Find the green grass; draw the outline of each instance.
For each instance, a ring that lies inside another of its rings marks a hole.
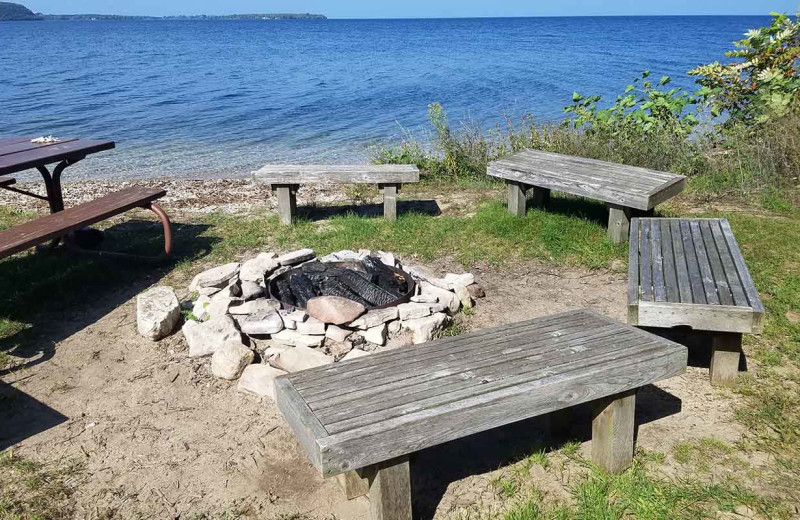
[[[0,452],[0,520],[54,520],[71,517],[73,508],[71,497],[83,476],[83,465],[73,461],[54,466],[47,466],[18,456],[9,450]]]

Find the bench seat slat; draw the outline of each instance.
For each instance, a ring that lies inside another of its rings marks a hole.
[[[527,331],[527,340],[515,340],[520,348],[546,337],[556,342],[561,335],[590,332],[566,343],[563,349],[537,350],[526,358],[517,358],[500,339],[503,327],[493,328],[488,335],[498,340],[472,353],[490,360],[496,356],[504,359],[487,367],[482,376],[449,378],[450,385],[443,394],[434,385],[423,383],[417,396],[418,408],[399,392],[392,393],[393,401],[386,400],[380,392],[362,396],[356,401],[345,400],[325,408],[325,415],[336,422],[319,421],[319,412],[310,407],[314,420],[322,424],[326,433],[317,432],[311,446],[304,442],[310,458],[326,477],[402,456],[440,443],[555,410],[636,388],[682,372],[686,363],[686,348],[676,344],[585,310],[515,324],[517,332]],[[307,400],[306,391],[296,387],[295,380],[309,380],[325,374],[328,366],[279,377],[276,392],[279,406],[287,414],[287,397]],[[388,368],[414,372],[413,377],[435,374],[435,368],[406,368],[391,351],[348,362],[352,370],[358,370],[362,363],[378,371]],[[458,347],[458,340],[469,341],[473,335],[488,334],[480,331],[456,338],[449,338],[402,349],[409,360],[433,352],[446,352]],[[335,392],[354,393],[364,389],[364,384],[350,379],[338,381]],[[540,323],[564,323],[560,336],[542,333]],[[466,366],[460,354],[450,359],[454,367],[452,375],[461,374],[456,366]],[[289,421],[296,432],[302,418],[295,414]],[[591,332],[601,327],[611,334],[592,337]],[[298,435],[307,435],[312,430],[305,424]],[[347,416],[355,405],[355,416]]]
[[[722,219],[720,225],[728,247],[737,270],[739,277],[742,282],[744,290],[747,296],[748,304],[757,312],[764,313],[764,308],[745,262],[740,248],[727,219]]]
[[[392,184],[414,183],[419,182],[419,169],[413,165],[267,165],[253,173],[253,177],[260,182],[277,185],[296,185],[312,183],[359,183]]]
[[[700,227],[713,278],[720,304],[725,305],[733,305],[733,300],[730,286],[723,268],[721,258],[714,239],[711,228],[711,222],[707,221],[700,221]]]
[[[733,299],[733,304],[737,306],[749,306],[739,274],[733,261],[731,253],[722,231],[721,226],[719,221],[709,222],[714,242],[721,261],[725,279]]]
[[[669,223],[672,240],[672,249],[674,256],[674,266],[676,274],[676,282],[678,287],[679,299],[680,303],[692,303],[692,289],[690,276],[687,261],[687,257],[684,246],[681,224],[678,220],[670,219]]]
[[[10,228],[0,232],[0,258],[6,257],[47,241],[64,235],[69,232],[101,221],[131,209],[144,206],[164,196],[167,192],[161,188],[130,187],[77,206]]]

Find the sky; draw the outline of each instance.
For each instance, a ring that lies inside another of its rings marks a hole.
[[[10,0],[22,3],[33,11],[51,14],[125,14],[132,15],[221,14],[289,12],[307,12],[323,14],[331,18],[415,18],[438,17],[545,16],[628,15],[709,15],[766,14],[771,11],[794,13],[798,12],[798,0],[673,0],[658,2],[638,0],[407,0],[400,2],[383,2],[368,0],[166,0]]]

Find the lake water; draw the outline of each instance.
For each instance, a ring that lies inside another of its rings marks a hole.
[[[725,59],[724,54],[746,29],[766,24],[767,17],[602,17],[594,18],[542,18],[397,20],[0,22],[0,135],[47,135],[113,138],[118,149],[99,154],[72,168],[68,177],[93,176],[150,177],[200,177],[245,174],[265,163],[362,162],[368,160],[370,145],[398,140],[408,130],[424,141],[426,135],[426,106],[433,101],[442,102],[452,121],[469,120],[489,127],[505,116],[533,115],[541,121],[558,120],[574,92],[615,96],[644,69],[651,69],[654,76],[671,75],[678,86],[694,86],[686,71],[700,64]]]

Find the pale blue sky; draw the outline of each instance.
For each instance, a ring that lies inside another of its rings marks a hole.
[[[637,0],[407,0],[400,2],[378,2],[370,0],[184,0],[13,0],[22,3],[34,11],[52,14],[75,13],[127,14],[150,15],[258,13],[275,12],[314,12],[337,18],[453,17],[498,16],[567,16],[590,15],[670,15],[693,14],[766,14],[771,11],[795,13],[798,9],[798,0],[670,0],[658,2]]]

